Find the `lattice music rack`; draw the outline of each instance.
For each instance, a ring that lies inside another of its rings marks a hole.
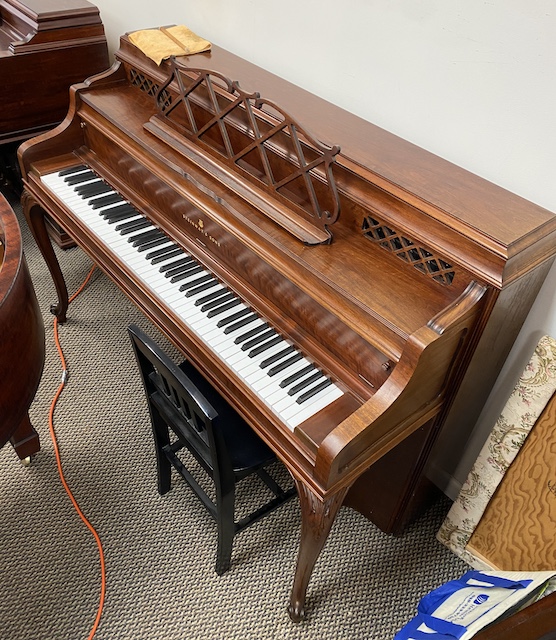
[[[248,93],[242,90],[237,83],[216,72],[187,67],[173,59],[171,76],[160,88],[157,95],[158,119],[201,147],[257,187],[276,198],[288,209],[290,219],[282,221],[285,228],[293,227],[292,211],[320,231],[302,239],[309,244],[330,242],[332,238],[329,228],[338,218],[340,211],[339,198],[332,170],[339,147],[326,145],[310,134],[276,104],[261,97],[258,92]]]

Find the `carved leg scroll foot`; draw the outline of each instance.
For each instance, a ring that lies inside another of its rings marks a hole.
[[[37,433],[30,422],[28,414],[26,414],[18,427],[13,433],[10,439],[10,441],[18,456],[25,464],[27,458],[31,459],[40,449],[39,437]]]
[[[23,211],[30,229],[43,256],[54,282],[58,297],[58,301],[56,305],[52,305],[50,309],[53,314],[57,317],[60,323],[65,323],[68,304],[68,294],[64,279],[45,224],[45,212],[29,192],[24,189],[22,195],[21,200]]]
[[[303,483],[296,481],[302,511],[301,537],[295,576],[288,609],[289,616],[293,622],[299,622],[305,618],[305,603],[307,587],[314,567],[320,553],[326,541],[333,523],[349,487],[347,487],[323,500],[318,497]]]

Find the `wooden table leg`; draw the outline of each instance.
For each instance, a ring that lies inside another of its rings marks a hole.
[[[12,434],[10,438],[10,441],[20,459],[23,460],[36,454],[40,449],[39,437],[37,433],[30,422],[28,414],[26,413],[20,424]]]
[[[47,230],[45,222],[45,213],[42,207],[36,201],[31,194],[24,189],[22,195],[21,200],[23,211],[30,229],[43,256],[54,282],[58,297],[58,303],[51,306],[50,310],[58,319],[60,323],[65,323],[68,304],[68,293],[64,278],[62,273]]]
[[[288,610],[289,615],[292,621],[299,622],[305,618],[305,601],[307,588],[315,563],[326,541],[338,511],[343,501],[349,487],[344,488],[323,501],[317,496],[303,483],[296,480],[301,508],[301,537],[295,575]]]

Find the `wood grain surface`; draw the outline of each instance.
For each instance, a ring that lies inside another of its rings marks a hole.
[[[551,570],[556,568],[556,396],[553,396],[538,420],[485,511],[467,546],[469,551],[495,568],[506,570]]]

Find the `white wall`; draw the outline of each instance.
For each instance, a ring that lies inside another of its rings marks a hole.
[[[551,210],[556,211],[556,85],[553,80],[556,63],[556,11],[553,0],[323,0],[286,0],[271,3],[264,0],[162,0],[97,0],[112,51],[117,48],[119,35],[127,31],[169,24],[185,24],[201,36],[465,168]],[[541,335],[556,334],[556,266],[551,272],[495,386],[458,469],[444,469],[440,460],[433,477],[453,498]]]

